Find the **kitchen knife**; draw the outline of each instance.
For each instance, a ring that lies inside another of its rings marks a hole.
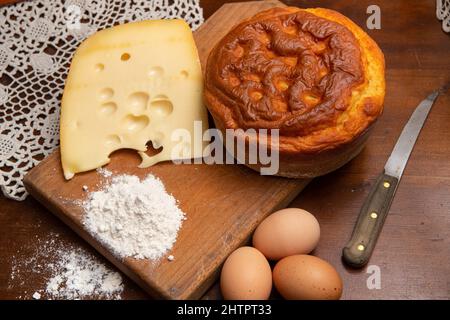
[[[401,177],[417,138],[431,108],[437,97],[443,89],[433,92],[424,100],[418,105],[405,126],[385,166],[383,171],[378,177],[362,207],[357,221],[352,234],[351,238],[343,250],[343,259],[349,266],[357,268],[363,267],[368,262],[384,223]]]

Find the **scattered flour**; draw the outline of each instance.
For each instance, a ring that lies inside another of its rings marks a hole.
[[[120,299],[124,288],[120,274],[98,261],[97,257],[81,248],[76,248],[63,242],[57,234],[52,233],[45,239],[36,239],[33,248],[23,248],[23,252],[19,251],[13,256],[10,277],[10,285],[21,287],[26,287],[28,278],[37,276],[42,279],[41,287],[33,293],[23,292],[26,298],[41,299]]]
[[[79,250],[74,250],[69,252],[60,259],[56,268],[61,271],[54,275],[47,283],[45,291],[52,297],[68,299],[79,299],[85,296],[94,295],[109,298],[119,298],[120,294],[123,290],[122,278],[119,273],[110,270],[104,265],[84,254]]]
[[[113,174],[112,172],[105,168],[104,168],[101,167],[96,169],[97,173],[98,173],[104,177],[107,178],[111,177]]]
[[[185,214],[178,208],[176,199],[171,195],[167,193],[163,184],[160,180],[152,175],[148,175],[142,182],[137,176],[125,175],[120,175],[112,178],[111,182],[98,191],[90,193],[83,205],[85,213],[83,220],[86,229],[102,243],[109,248],[120,258],[131,257],[139,259],[158,259],[171,249],[176,239]]]

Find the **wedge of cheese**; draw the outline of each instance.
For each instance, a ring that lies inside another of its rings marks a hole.
[[[179,145],[180,141],[171,137],[175,130],[180,129],[194,136],[194,121],[201,121],[203,131],[208,128],[207,113],[202,102],[203,79],[198,54],[190,28],[183,20],[153,20],[121,25],[100,31],[83,42],[75,53],[67,79],[62,101],[60,127],[61,158],[65,178],[70,179],[77,173],[98,168],[110,162],[109,155],[116,150],[124,148],[136,149],[142,157],[141,167],[146,167],[161,161],[202,157],[202,146],[194,149],[194,141],[184,141],[184,148],[192,149],[174,156],[173,149]],[[162,146],[163,150],[152,158],[145,153],[150,140],[157,149]]]

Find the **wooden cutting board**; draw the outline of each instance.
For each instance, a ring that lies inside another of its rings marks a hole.
[[[172,251],[175,260],[171,262],[164,258],[158,261],[140,260],[129,258],[122,261],[115,257],[95,239],[84,230],[82,223],[83,210],[79,204],[88,194],[81,189],[83,185],[87,185],[90,191],[98,190],[108,179],[94,171],[76,175],[71,181],[65,181],[61,168],[59,151],[54,152],[26,175],[24,182],[28,192],[37,199],[127,275],[155,297],[171,299],[199,298],[212,284],[219,274],[221,265],[229,254],[238,247],[247,242],[258,223],[275,210],[285,207],[306,185],[309,181],[263,176],[241,165],[175,165],[169,162],[161,163],[146,169],[137,169],[140,159],[136,152],[129,150],[122,150],[113,154],[110,164],[105,167],[116,174],[131,174],[143,177],[150,173],[160,178],[168,191],[179,201],[181,209],[187,214],[188,219],[184,222]],[[264,1],[230,4],[225,5],[194,33],[203,67],[212,47],[231,27],[241,20],[265,9],[283,4],[277,1]]]

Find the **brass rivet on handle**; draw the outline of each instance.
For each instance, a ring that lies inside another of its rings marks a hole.
[[[383,185],[385,188],[389,188],[390,187],[390,183],[386,181],[385,181]]]
[[[372,212],[370,215],[371,218],[376,219],[377,217],[377,213],[376,212]]]
[[[364,251],[365,248],[364,245],[361,244],[357,246],[357,249],[360,251]]]

